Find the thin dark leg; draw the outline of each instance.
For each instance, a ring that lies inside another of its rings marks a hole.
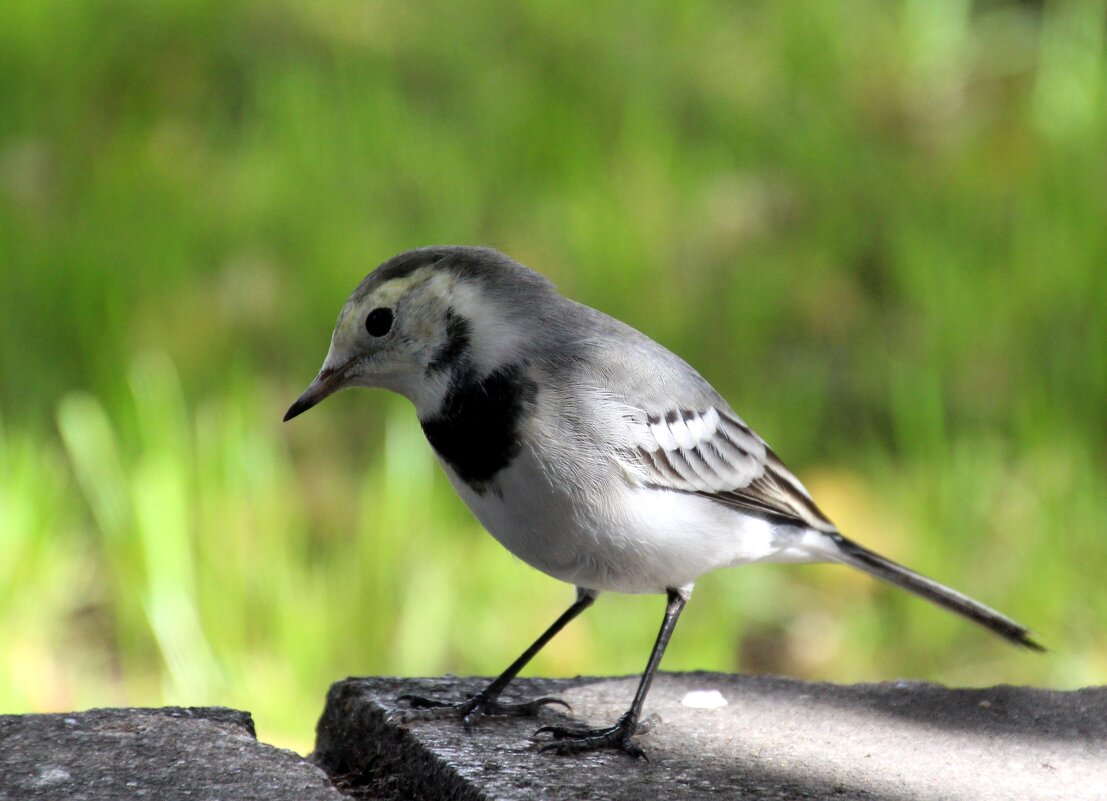
[[[596,592],[578,588],[576,601],[531,645],[499,676],[479,693],[462,702],[449,703],[412,695],[401,696],[398,700],[408,702],[416,711],[403,714],[403,718],[421,718],[460,717],[468,726],[482,715],[505,716],[532,716],[537,714],[544,705],[559,704],[569,708],[567,703],[560,699],[548,697],[524,703],[508,704],[499,702],[498,697],[526,664],[555,636],[570,622],[595,602]]]
[[[638,729],[642,708],[656,672],[681,612],[687,602],[688,594],[670,587],[664,619],[647,665],[640,681],[630,708],[614,725],[608,728],[580,730],[554,726],[543,726],[535,734],[551,734],[552,741],[544,744],[540,750],[566,754],[610,748],[620,750],[634,757],[646,758],[644,751],[630,739]]]

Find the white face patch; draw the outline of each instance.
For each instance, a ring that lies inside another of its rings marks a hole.
[[[432,265],[427,265],[408,274],[388,281],[379,286],[369,296],[349,299],[340,316],[332,336],[331,345],[324,367],[335,369],[357,354],[364,342],[364,323],[366,315],[374,309],[381,307],[395,309],[403,298],[414,290],[425,294],[419,303],[406,309],[403,319],[398,321],[411,339],[429,344],[436,334],[439,311],[445,307],[455,278],[444,271],[434,269]]]
[[[373,309],[382,307],[395,309],[402,298],[419,285],[435,300],[441,302],[436,304],[424,303],[425,306],[437,307],[446,303],[454,278],[442,270],[434,270],[432,264],[418,269],[407,275],[392,279],[379,286],[367,297],[348,300],[335,330],[332,342],[352,343],[359,340],[365,315]],[[429,336],[429,331],[416,329],[410,333],[416,336]],[[427,316],[415,314],[416,319]]]
[[[463,318],[472,321],[470,354],[474,365],[479,373],[487,374],[503,366],[517,363],[523,354],[525,343],[525,326],[520,324],[518,318],[513,318],[510,310],[483,294],[478,286],[462,281],[453,283],[448,301]]]
[[[438,269],[432,264],[417,269],[407,275],[389,280],[378,287],[371,297],[376,306],[395,306],[403,296],[413,288],[421,285],[437,299],[447,299],[456,278],[446,270]]]
[[[426,360],[443,344],[445,311],[449,306],[453,288],[459,281],[452,273],[427,265],[405,275],[389,280],[374,288],[370,294],[348,299],[336,325],[322,370],[338,370],[353,363],[345,378],[343,386],[382,387],[400,393],[413,401],[421,414],[438,409],[449,375],[426,376]],[[403,335],[374,341],[365,331],[365,319],[376,308],[389,308],[395,311],[394,328]]]

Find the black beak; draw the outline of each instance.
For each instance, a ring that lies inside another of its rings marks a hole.
[[[289,408],[283,418],[284,423],[310,409],[341,388],[342,379],[346,372],[345,368],[337,370],[325,369],[317,376],[303,393]]]
[[[296,400],[288,409],[283,418],[283,422],[287,422],[292,419],[311,408],[319,402],[319,399],[308,398],[306,394]]]

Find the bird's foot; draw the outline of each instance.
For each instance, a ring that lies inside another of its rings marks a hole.
[[[617,723],[611,727],[598,729],[576,729],[557,726],[544,726],[535,731],[533,735],[536,739],[545,734],[550,735],[550,739],[540,746],[539,751],[561,754],[570,754],[609,749],[620,751],[635,759],[639,758],[648,761],[645,751],[631,739],[636,734],[645,734],[657,717],[652,715],[650,720],[638,724],[629,714],[621,717]]]
[[[553,697],[544,697],[527,702],[509,703],[499,701],[497,696],[488,695],[482,692],[459,702],[447,702],[410,694],[401,695],[396,701],[408,704],[409,708],[392,713],[389,719],[401,723],[418,720],[435,720],[451,718],[460,719],[467,728],[473,725],[483,717],[536,717],[544,707],[551,705],[560,705],[571,711],[569,704],[561,699]]]

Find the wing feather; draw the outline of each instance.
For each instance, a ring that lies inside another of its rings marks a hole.
[[[703,495],[730,506],[783,519],[824,531],[837,530],[813,502],[809,493],[758,435],[728,409],[711,406],[697,411],[678,409],[661,414],[629,414],[622,417],[624,424],[636,430],[627,432],[627,441],[637,443],[620,454],[627,467],[645,483],[653,486]]]

